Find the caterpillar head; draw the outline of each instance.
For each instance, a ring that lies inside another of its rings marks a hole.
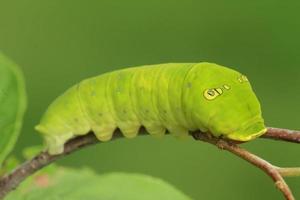
[[[263,118],[262,117],[260,104],[255,94],[252,89],[247,77],[233,70],[215,65],[206,72],[200,74],[205,74],[201,82],[203,86],[199,95],[199,90],[197,91],[198,95],[197,101],[201,104],[196,107],[196,117],[201,120],[213,135],[220,136],[233,140],[242,141],[249,141],[265,133],[266,131]]]

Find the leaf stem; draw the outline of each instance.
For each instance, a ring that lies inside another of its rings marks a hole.
[[[286,177],[295,177],[300,176],[300,167],[296,168],[298,167],[292,168],[284,168],[278,167],[276,168],[277,170],[281,175],[281,176]]]

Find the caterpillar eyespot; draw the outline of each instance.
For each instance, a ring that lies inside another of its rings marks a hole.
[[[230,86],[225,84],[224,86],[223,84],[223,88],[227,90],[230,90],[232,88]]]
[[[47,109],[36,129],[44,137],[47,148],[50,154],[59,154],[63,152],[64,144],[70,139],[80,135],[84,135],[92,131],[100,141],[110,141],[116,128],[119,128],[125,137],[132,138],[138,134],[139,129],[142,125],[151,136],[162,136],[167,131],[178,137],[184,137],[189,136],[189,131],[201,130],[208,131],[215,136],[241,141],[249,141],[265,133],[266,130],[261,112],[260,104],[250,84],[240,84],[249,81],[245,76],[236,71],[213,63],[201,62],[203,63],[173,63],[135,67],[115,71],[84,80],[69,89],[55,100]]]
[[[208,89],[204,91],[204,97],[208,100],[213,100],[223,93],[223,90],[220,88],[214,88],[212,89]]]
[[[249,81],[247,77],[245,75],[241,75],[238,77],[238,81],[241,83],[248,82]]]

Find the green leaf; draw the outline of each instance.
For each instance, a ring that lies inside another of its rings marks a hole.
[[[31,159],[44,149],[45,148],[41,145],[34,145],[36,146],[31,146],[24,149],[23,148],[22,154],[23,156],[26,160],[30,160]]]
[[[2,167],[0,169],[0,177],[16,168],[20,163],[20,161],[14,156],[11,156],[7,157],[3,163]]]
[[[10,153],[14,146],[18,137],[21,128],[23,116],[26,108],[26,97],[25,86],[22,74],[17,66],[0,52],[0,168],[6,156]]]
[[[6,200],[19,200],[23,199],[32,200],[56,200],[60,199],[69,200],[83,200],[87,199],[92,200],[151,200],[155,199],[172,200],[191,200],[191,199],[163,180],[145,175],[124,173],[112,173],[103,175],[99,175],[88,169],[75,170],[73,169],[60,169],[54,174],[49,175],[44,173],[34,177],[24,183],[15,191],[8,196]]]

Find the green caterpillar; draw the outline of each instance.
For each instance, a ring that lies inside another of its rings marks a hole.
[[[139,129],[142,125],[151,135],[158,136],[164,135],[166,130],[178,137],[185,137],[189,135],[189,131],[201,130],[203,132],[209,132],[217,137],[224,137],[232,140],[243,141],[249,141],[265,133],[266,129],[261,113],[260,104],[249,83],[245,76],[234,70],[211,63],[201,62],[203,63],[173,63],[135,67],[119,70],[84,80],[72,87],[59,97],[51,104],[42,118],[40,124],[36,126],[36,130],[43,134],[48,150],[50,154],[59,154],[63,152],[65,142],[74,137],[87,134],[91,130],[101,142],[111,140],[114,130],[118,127],[126,138],[134,138],[138,133]]]

